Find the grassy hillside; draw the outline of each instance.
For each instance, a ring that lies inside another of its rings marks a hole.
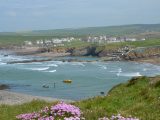
[[[28,36],[14,35],[0,35],[0,46],[15,45],[20,45],[24,44],[24,41],[32,41],[33,42],[37,40],[51,39],[54,37],[50,36]]]
[[[34,41],[38,39],[46,39],[66,37],[70,36],[86,38],[86,36],[92,35],[97,36],[95,35],[99,35],[118,36],[128,36],[132,37],[141,38],[145,37],[149,39],[155,39],[160,38],[160,24],[138,24],[134,25],[125,25],[117,26],[99,27],[90,27],[86,28],[68,29],[64,29],[46,30],[40,30],[24,32],[0,32],[0,46],[7,45],[22,45],[24,41],[28,40],[30,41]],[[122,43],[117,43],[117,45],[120,44]],[[123,42],[122,44],[124,44]],[[115,43],[114,45],[116,45]]]
[[[76,41],[69,43],[68,43],[64,46],[68,48],[73,48],[73,47],[77,48],[81,48],[89,46],[96,46],[97,49],[103,50],[103,49],[107,50],[111,50],[116,49],[127,46],[130,46],[134,48],[139,47],[144,47],[155,46],[159,46],[160,44],[160,39],[148,39],[150,40],[141,41],[125,42],[111,43],[101,44],[93,43],[95,44],[81,41]]]
[[[137,34],[147,32],[160,32],[160,24],[152,24],[154,25],[150,24],[148,25],[146,24],[139,24],[135,25],[127,25],[117,26],[101,27],[90,27],[86,28],[72,29],[66,29],[50,30],[45,30],[33,31],[27,34],[35,34],[37,35],[42,34],[46,35],[63,36],[78,36],[95,35],[122,35]]]
[[[160,120],[160,76],[150,78],[146,77],[133,78],[129,81],[126,83],[120,84],[116,86],[110,90],[107,96],[101,96],[73,103],[77,106],[83,111],[84,117],[88,120],[96,120],[100,117],[109,116],[119,113],[127,117],[131,115],[140,118],[140,120]],[[47,103],[40,101],[33,101],[33,102],[21,105],[12,106],[2,105],[0,107],[0,120],[15,120],[15,116],[18,114],[23,113],[37,111],[41,108],[42,108],[46,105],[50,105],[54,103]]]
[[[99,117],[107,116],[111,116],[114,112],[114,114],[120,113],[124,116],[131,116],[129,115],[135,116],[141,119],[142,120],[159,120],[160,118],[160,76],[158,76],[154,78],[141,77],[136,79],[131,79],[128,83],[120,84],[115,87],[111,90],[110,91],[108,95],[104,97],[98,97],[87,100],[81,101],[79,103],[75,103],[83,110],[85,116],[87,120],[95,120]]]
[[[160,39],[148,39],[150,40],[140,41],[128,42],[124,42],[114,43],[106,44],[105,47],[107,49],[115,49],[126,46],[130,46],[134,48],[139,47],[144,47],[155,46],[159,46],[160,44]]]
[[[157,35],[160,31],[160,24],[137,24],[133,25],[126,25],[116,26],[98,27],[90,27],[86,28],[68,29],[64,29],[46,30],[39,30],[24,32],[19,32],[13,33],[15,32],[10,32],[0,33],[0,35],[19,35],[36,36],[62,36],[60,37],[67,36],[80,36],[97,35],[112,35],[116,36],[125,35],[133,35],[137,34],[146,33],[158,32]]]

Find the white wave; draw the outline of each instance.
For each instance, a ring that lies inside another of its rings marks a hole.
[[[2,57],[0,60],[3,61],[8,62],[17,61],[21,61],[28,60],[30,59],[26,59],[18,56],[8,56],[6,57]]]
[[[46,72],[50,72],[53,73],[57,71],[55,70],[50,70],[52,71],[48,71]]]
[[[121,73],[122,72],[122,68],[118,68],[117,70],[113,70],[108,72],[114,72],[112,73],[116,72]]]
[[[147,68],[144,68],[143,71],[147,71]]]
[[[40,62],[35,62],[33,63],[29,63],[31,64],[35,64],[40,65],[44,63]]]
[[[0,63],[0,65],[5,65],[7,63]]]
[[[50,69],[48,68],[50,67],[46,67],[42,68],[30,68],[28,69],[33,70],[42,71]]]
[[[54,63],[59,64],[63,64],[65,62],[59,61],[54,61]]]
[[[120,68],[119,67],[118,72],[122,72],[122,68]]]
[[[130,77],[139,76],[143,76],[138,72],[134,72],[136,73],[117,73],[117,76],[121,76]]]
[[[74,62],[76,63],[72,63],[72,65],[76,65],[85,67],[85,65],[84,64],[79,62]]]
[[[49,66],[52,67],[50,66],[57,67],[59,66],[57,64],[50,64],[46,65]]]
[[[100,66],[101,69],[107,69],[107,67],[105,66]]]

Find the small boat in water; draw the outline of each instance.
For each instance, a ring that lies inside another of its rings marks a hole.
[[[64,83],[72,83],[72,80],[63,80]]]
[[[43,84],[43,86],[41,87],[45,88],[49,88],[49,85]]]

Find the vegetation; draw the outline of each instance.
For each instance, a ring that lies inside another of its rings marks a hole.
[[[135,78],[131,79],[128,83],[118,85],[111,90],[110,91],[107,96],[103,97],[98,97],[87,100],[81,101],[77,103],[76,104],[82,109],[87,120],[95,120],[98,118],[96,117],[111,116],[114,112],[115,114],[120,113],[124,116],[130,116],[130,115],[138,117],[141,120],[158,120],[160,117],[160,87],[159,82],[160,80],[160,76],[156,76],[158,77],[152,78],[142,77],[134,79]]]
[[[16,120],[15,116],[19,115],[17,114],[28,113],[36,111],[39,111],[40,109],[45,107],[46,106],[50,106],[56,103],[47,103],[43,101],[31,101],[33,102],[22,104],[24,105],[17,105],[13,106],[3,105],[0,106],[0,120]]]
[[[96,47],[96,51],[98,52],[104,50],[112,50],[121,48],[127,46],[129,46],[133,48],[140,47],[145,47],[156,46],[160,45],[160,39],[148,39],[150,40],[140,41],[126,42],[110,43],[101,44],[95,43],[90,43],[82,41],[76,41],[69,43],[68,42],[65,46],[65,48],[82,48],[90,46],[94,46]]]
[[[117,26],[99,27],[90,27],[86,28],[70,29],[64,29],[46,30],[38,30],[34,31],[20,32],[16,32],[0,33],[0,35],[14,35],[31,36],[59,36],[63,37],[72,36],[80,36],[97,35],[112,35],[116,36],[123,35],[132,35],[144,33],[149,32],[160,32],[160,24],[137,24],[133,25],[125,25]]]
[[[148,39],[150,40],[140,41],[126,42],[113,43],[107,44],[105,46],[106,49],[115,49],[120,48],[126,46],[130,46],[134,48],[139,47],[147,47],[160,45],[160,39]]]
[[[133,78],[129,81],[126,83],[120,84],[116,86],[112,89],[109,92],[107,96],[101,96],[73,103],[73,104],[77,106],[83,111],[83,115],[86,119],[87,120],[96,120],[101,117],[105,117],[103,116],[109,117],[114,114],[115,116],[119,113],[127,117],[131,115],[136,117],[141,119],[139,120],[158,120],[160,117],[160,76],[155,76],[157,77],[143,77]],[[47,105],[52,105],[55,103],[48,103],[41,101],[32,101],[34,102],[24,104],[22,105],[17,105],[13,106],[3,105],[0,106],[0,119],[3,120],[15,120],[15,116],[22,113],[29,113],[34,111],[38,111]]]
[[[17,46],[15,45],[19,46],[24,44],[24,41],[30,41],[35,42],[36,40],[49,39],[54,38],[51,36],[26,36],[12,35],[0,35],[0,46],[9,46],[10,45],[15,46],[13,45]]]

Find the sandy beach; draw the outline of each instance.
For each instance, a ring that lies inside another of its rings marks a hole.
[[[43,100],[47,102],[61,101],[70,102],[74,102],[70,100],[57,99],[55,98],[48,97],[34,96],[25,94],[12,92],[4,90],[0,90],[0,104],[5,104],[10,105],[21,104],[25,103],[30,102],[33,100]]]

